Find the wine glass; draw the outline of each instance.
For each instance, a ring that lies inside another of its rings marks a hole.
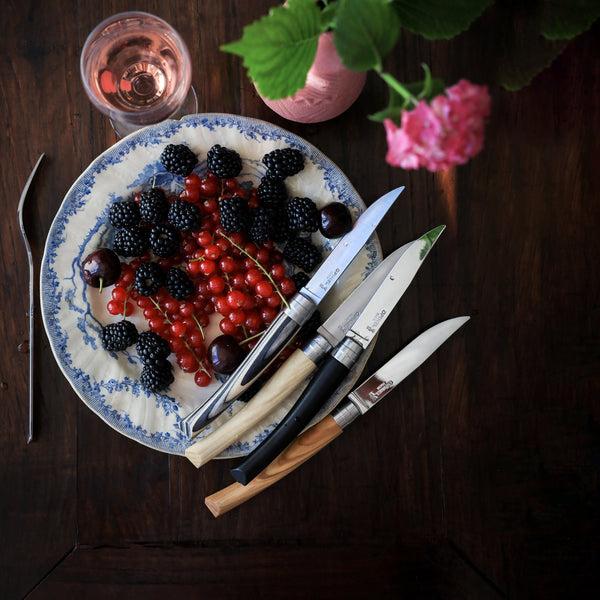
[[[191,61],[188,49],[177,31],[160,18],[145,12],[124,12],[112,16],[100,23],[89,35],[81,52],[80,69],[84,88],[92,103],[102,112],[108,115],[112,126],[118,136],[122,137],[144,126],[191,113],[197,112],[197,98],[191,83]]]

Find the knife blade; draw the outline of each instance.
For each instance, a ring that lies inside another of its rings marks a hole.
[[[257,475],[300,434],[320,410],[326,400],[333,395],[375,336],[410,284],[433,245],[444,230],[445,226],[439,226],[412,242],[410,246],[396,262],[345,337],[325,359],[308,385],[287,415],[264,441],[236,467],[230,471],[235,480],[245,485]]]
[[[226,382],[203,404],[181,421],[181,428],[189,438],[222,412],[253,383],[294,337],[300,328],[312,315],[323,298],[343,273],[368,240],[383,217],[405,188],[401,187],[387,193],[371,205],[359,218],[350,232],[343,237],[322,264],[307,285],[303,288],[291,299],[287,308],[279,313],[256,345]]]
[[[471,318],[464,316],[447,320],[428,329],[409,344],[348,395],[346,402],[341,405],[331,414],[307,430],[301,435],[263,471],[246,486],[235,483],[205,498],[205,504],[216,518],[240,505],[283,478],[309,459],[344,431],[352,422],[375,406],[428,358],[463,325]]]
[[[186,457],[198,468],[216,456],[257,425],[291,394],[306,378],[312,374],[323,357],[343,339],[370,299],[375,289],[377,289],[396,262],[410,246],[409,242],[392,253],[381,262],[368,277],[364,279],[317,330],[317,334],[301,348],[296,349],[288,359],[248,402],[245,406],[217,429],[188,447],[185,452]]]

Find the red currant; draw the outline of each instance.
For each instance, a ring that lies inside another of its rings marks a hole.
[[[280,295],[276,294],[271,296],[270,296],[265,299],[268,307],[278,307],[281,303]]]
[[[236,263],[234,259],[230,256],[224,256],[219,262],[219,266],[220,270],[224,273],[232,273],[236,267]]]
[[[262,322],[259,312],[248,312],[246,318],[245,325],[248,329],[253,330],[257,330],[261,328]]]
[[[122,314],[123,308],[123,304],[124,303],[113,300],[112,300],[107,303],[107,311],[112,315],[118,315]]]
[[[191,346],[197,349],[203,347],[204,343],[204,338],[201,332],[197,331],[193,331],[188,337]]]
[[[274,292],[273,287],[269,281],[264,280],[258,282],[255,287],[256,294],[263,298],[268,298],[272,296]]]
[[[173,353],[178,353],[185,349],[185,342],[180,338],[175,337],[177,338],[172,338],[170,341],[170,347]]]
[[[268,264],[270,260],[270,254],[269,250],[265,248],[260,248],[257,253],[256,258],[258,262],[264,265]]]
[[[162,329],[165,323],[162,317],[154,317],[149,320],[149,326],[152,331],[158,331]]]
[[[198,361],[192,352],[183,350],[179,353],[178,358],[178,363],[181,369],[185,372],[193,372],[197,371],[199,365]]]
[[[197,203],[200,199],[200,188],[187,188],[182,191],[179,198],[186,200],[192,203]]]
[[[126,290],[122,287],[114,287],[111,294],[112,299],[116,301],[124,302],[128,298],[128,294]]]
[[[206,387],[211,383],[212,379],[210,375],[204,370],[200,370],[195,373],[194,380],[197,386],[202,387]]]
[[[268,324],[274,320],[277,314],[277,312],[274,308],[267,306],[266,306],[261,309],[261,317],[263,321],[264,322]]]
[[[280,281],[285,278],[286,274],[285,266],[280,263],[276,263],[278,264],[273,264],[270,270],[271,275],[275,281]]]
[[[213,260],[217,260],[221,256],[222,252],[219,246],[215,244],[211,244],[205,248],[204,254],[205,258]]]
[[[246,283],[250,286],[255,287],[263,278],[263,274],[258,268],[252,268],[246,272],[245,279]]]
[[[200,232],[199,232],[197,236],[197,240],[200,245],[204,247],[208,246],[208,245],[212,244],[213,240],[213,238],[209,231],[204,230]]]
[[[182,337],[185,335],[187,328],[184,322],[180,321],[176,321],[178,322],[174,322],[171,326],[171,331],[174,337]]]
[[[179,302],[173,299],[168,299],[164,304],[164,308],[167,313],[167,314],[172,315],[176,314],[179,310]]]
[[[186,189],[195,188],[200,188],[203,180],[196,174],[192,173],[185,178],[185,187]]]
[[[212,260],[205,260],[200,262],[200,271],[205,275],[211,275],[215,272],[216,268],[216,263]]]
[[[200,190],[203,196],[207,197],[211,197],[216,196],[219,192],[219,188],[218,179],[209,176],[201,180],[200,186]]]
[[[216,200],[212,199],[208,199],[203,202],[203,210],[204,214],[209,215],[217,214],[218,216],[218,204]]]
[[[289,296],[293,295],[296,291],[296,287],[294,281],[289,278],[284,278],[279,284],[279,288],[285,296]]]
[[[246,319],[246,313],[242,310],[233,310],[229,315],[229,320],[236,325],[243,325]]]
[[[216,295],[220,295],[225,290],[226,284],[225,279],[218,275],[212,275],[208,281],[208,288],[211,293]]]
[[[245,303],[246,297],[244,293],[238,290],[231,290],[227,295],[227,302],[231,308],[239,308]]]
[[[225,317],[219,323],[219,327],[222,332],[227,335],[232,335],[237,331],[237,327],[232,321]]]
[[[188,272],[191,276],[197,276],[201,274],[202,274],[202,272],[201,261],[200,261],[194,260],[196,261],[191,261],[187,263],[186,267]]]
[[[188,302],[184,302],[179,305],[179,312],[181,316],[186,317],[190,317],[193,315],[194,311],[195,308],[193,303]]]

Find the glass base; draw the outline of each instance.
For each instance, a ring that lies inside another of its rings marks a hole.
[[[177,111],[168,117],[168,119],[178,119],[189,114],[193,114],[198,112],[198,99],[194,87],[190,86],[188,93],[184,101]],[[119,121],[109,117],[109,121],[118,138],[122,138],[150,124],[142,125],[134,124],[124,121]]]

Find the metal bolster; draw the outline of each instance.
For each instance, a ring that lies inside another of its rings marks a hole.
[[[316,306],[315,302],[300,293],[296,293],[289,302],[289,307],[285,309],[285,313],[299,325],[303,325],[312,315],[315,312]]]
[[[349,369],[353,367],[362,353],[364,348],[356,341],[347,337],[337,346],[332,355],[336,360],[344,365]]]
[[[310,361],[316,364],[332,349],[332,345],[322,336],[318,334],[306,343],[302,349],[302,351]]]
[[[353,402],[346,402],[335,409],[331,415],[341,429],[344,429],[362,414]]]

